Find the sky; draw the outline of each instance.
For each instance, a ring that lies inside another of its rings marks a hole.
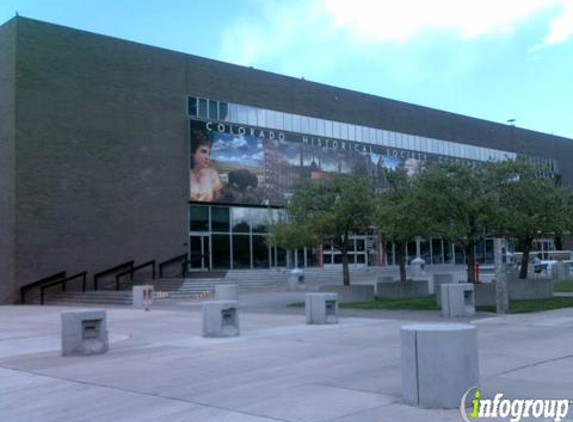
[[[367,93],[388,98],[542,132],[573,138],[573,0],[314,0],[21,0],[0,0],[0,22],[8,21],[17,12],[22,16],[178,51]]]

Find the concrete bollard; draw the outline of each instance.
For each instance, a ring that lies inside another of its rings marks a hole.
[[[325,324],[334,324],[338,323],[338,295],[335,293],[306,293],[306,324],[312,325]]]
[[[438,305],[441,305],[441,284],[450,284],[454,283],[454,278],[452,273],[434,273],[433,276],[433,291],[436,295],[436,301]]]
[[[61,313],[61,347],[63,356],[76,355],[88,355],[103,354],[109,350],[108,334],[106,324],[106,311],[102,309],[89,309],[88,310],[66,311]]]
[[[477,336],[477,327],[467,324],[416,324],[402,326],[401,333],[402,394],[404,403],[413,406],[425,408],[444,408],[449,409],[459,407],[462,396],[470,387],[479,386],[479,370]]]
[[[139,309],[143,309],[148,310],[153,303],[154,290],[154,286],[147,284],[145,285],[133,286],[132,292],[133,298],[133,307]]]
[[[305,277],[304,273],[301,269],[297,268],[296,268],[291,271],[290,272],[288,276],[288,284],[289,290],[294,290],[303,289],[306,287],[305,284]]]
[[[238,301],[239,297],[239,289],[237,284],[219,284],[215,286],[215,301]]]
[[[441,312],[442,316],[447,318],[454,317],[462,317],[473,316],[475,313],[475,302],[474,285],[469,283],[461,283],[457,284],[441,284]]]
[[[208,301],[202,303],[203,331],[203,337],[227,337],[238,336],[240,331],[239,327],[238,306],[238,301]]]

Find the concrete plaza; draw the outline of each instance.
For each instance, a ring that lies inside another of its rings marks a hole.
[[[215,339],[201,337],[201,309],[199,301],[181,299],[161,302],[149,312],[123,307],[107,307],[107,321],[110,338],[110,350],[107,354],[87,357],[62,357],[60,351],[60,311],[70,308],[51,306],[0,306],[0,422],[150,421],[182,422],[213,421],[231,422],[312,421],[346,422],[413,421],[462,421],[459,410],[424,410],[403,405],[401,399],[400,326],[411,323],[444,321],[437,312],[379,311],[341,311],[339,325],[305,326],[304,309],[285,307],[287,303],[304,301],[304,292],[274,292],[242,294],[240,310],[241,335],[235,338]],[[542,313],[504,316],[481,314],[473,318],[454,320],[474,323],[478,328],[481,385],[484,398],[500,392],[509,398],[573,398],[573,308]]]

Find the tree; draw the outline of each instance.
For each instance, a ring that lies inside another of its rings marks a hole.
[[[336,175],[328,180],[312,182],[295,192],[286,208],[287,221],[271,226],[270,230],[272,241],[279,246],[287,248],[306,246],[323,243],[330,243],[341,252],[344,285],[350,285],[349,262],[348,252],[351,246],[350,239],[351,235],[365,230],[370,226],[373,209],[373,190],[365,178],[354,175]]]
[[[404,169],[385,171],[390,188],[378,196],[375,217],[376,225],[380,233],[386,241],[394,242],[397,247],[397,256],[400,272],[400,281],[407,282],[406,267],[406,250],[408,242],[413,240],[416,236],[426,234],[431,225],[426,211],[420,199],[417,180],[409,177]]]
[[[537,176],[534,168],[524,160],[519,159],[499,162],[491,166],[490,177],[490,184],[495,187],[497,198],[497,212],[494,224],[497,231],[503,235],[517,240],[523,252],[519,277],[523,279],[527,278],[529,257],[533,240],[542,235],[561,233],[566,230],[568,217],[566,200],[561,190],[552,179],[542,178]]]
[[[468,282],[474,283],[475,246],[488,235],[488,230],[495,213],[495,205],[493,188],[488,184],[487,174],[491,162],[472,167],[465,164],[451,163],[433,165],[418,177],[419,189],[419,196],[431,225],[428,230],[433,233],[458,244],[464,249],[467,261],[467,272]]]

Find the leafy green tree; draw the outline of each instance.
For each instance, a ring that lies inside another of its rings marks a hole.
[[[459,163],[447,163],[431,166],[418,177],[420,200],[428,215],[429,224],[428,231],[454,242],[463,248],[466,253],[468,282],[475,283],[474,269],[475,261],[475,246],[489,235],[488,231],[495,214],[495,198],[494,191],[488,183],[487,175],[490,163],[486,163],[473,167]]]
[[[419,235],[427,234],[432,225],[424,206],[421,201],[417,179],[408,177],[405,169],[398,169],[385,172],[390,188],[378,196],[375,214],[375,223],[380,233],[385,241],[393,242],[396,246],[396,252],[400,273],[400,281],[407,282],[406,265],[406,250],[408,242],[412,240]]]
[[[567,229],[569,217],[567,210],[567,201],[562,191],[552,179],[538,177],[534,168],[524,160],[510,160],[492,164],[490,171],[490,185],[495,187],[497,198],[497,211],[494,226],[498,232],[508,237],[516,239],[523,252],[519,278],[527,279],[529,257],[532,245],[534,239],[543,235],[561,233]]]
[[[285,209],[288,221],[271,226],[270,231],[272,240],[276,245],[287,248],[307,246],[324,243],[330,243],[341,252],[344,285],[350,285],[349,262],[348,252],[351,247],[350,236],[365,230],[371,225],[374,199],[373,189],[365,178],[355,175],[336,175],[328,180],[312,182],[295,192],[289,204]]]

